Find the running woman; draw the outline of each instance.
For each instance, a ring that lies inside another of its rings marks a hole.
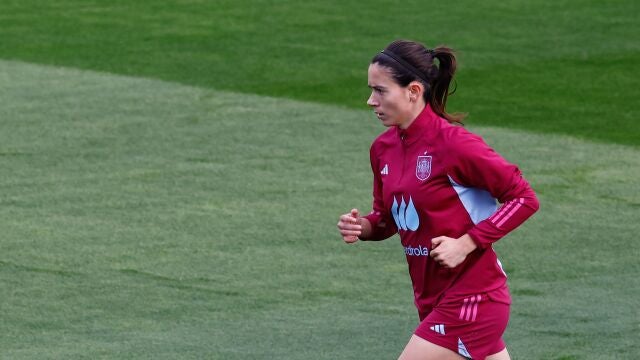
[[[539,204],[535,194],[516,166],[506,161],[480,138],[459,125],[461,115],[447,113],[445,108],[450,84],[456,69],[456,61],[452,50],[446,47],[427,49],[421,43],[399,40],[390,44],[373,58],[368,70],[368,84],[372,92],[367,102],[387,130],[375,139],[370,149],[370,159],[373,172],[373,209],[367,216],[361,216],[356,208],[340,216],[338,228],[345,242],[353,243],[359,240],[383,240],[398,232],[406,255],[420,322],[401,355],[400,360],[486,359],[497,360],[510,359],[502,336],[507,326],[511,300],[507,285],[507,277],[491,245],[520,225],[538,209]]]

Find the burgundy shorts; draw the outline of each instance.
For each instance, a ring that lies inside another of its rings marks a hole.
[[[505,347],[502,337],[508,323],[510,305],[492,300],[484,293],[467,297],[458,301],[438,305],[424,318],[415,331],[415,335],[432,343],[449,349],[465,357],[473,359],[483,359],[488,356],[502,351]]]

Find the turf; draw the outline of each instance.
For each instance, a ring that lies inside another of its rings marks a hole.
[[[200,88],[160,81],[0,60],[0,188],[0,225],[3,235],[0,241],[0,324],[2,356],[13,359],[44,358],[263,359],[390,359],[398,355],[417,322],[403,251],[396,238],[380,243],[341,244],[335,229],[338,214],[354,206],[367,210],[370,199],[369,141],[382,129],[368,111]],[[514,299],[512,318],[506,337],[514,359],[633,359],[640,351],[637,343],[639,283],[637,212],[640,207],[640,152],[634,147],[593,143],[573,138],[488,127],[471,126],[508,159],[519,164],[540,195],[541,213],[496,246],[510,278]]]
[[[639,91],[634,82],[640,73],[640,24],[637,20],[637,3],[633,0],[496,1],[425,2],[412,0],[398,4],[377,0],[366,2],[329,0],[318,2],[224,0],[212,2],[194,0],[142,1],[63,0],[52,2],[29,0],[3,0],[0,4],[0,58],[64,66],[161,79],[208,88],[297,99],[360,108],[364,108],[366,66],[371,57],[387,43],[397,38],[409,38],[425,42],[429,46],[445,43],[459,50],[460,68],[458,83],[459,95],[452,100],[451,109],[470,113],[470,123],[566,134],[599,141],[640,146]]]

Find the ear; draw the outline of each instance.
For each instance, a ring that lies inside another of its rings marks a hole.
[[[418,99],[422,98],[424,91],[424,85],[421,83],[417,81],[412,81],[408,86],[410,100],[413,102],[417,101]]]

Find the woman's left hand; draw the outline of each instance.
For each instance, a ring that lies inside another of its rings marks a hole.
[[[432,249],[430,253],[430,256],[441,265],[448,268],[454,268],[462,263],[468,254],[475,250],[477,246],[473,240],[469,235],[466,234],[457,239],[444,236],[440,236],[432,239]]]

